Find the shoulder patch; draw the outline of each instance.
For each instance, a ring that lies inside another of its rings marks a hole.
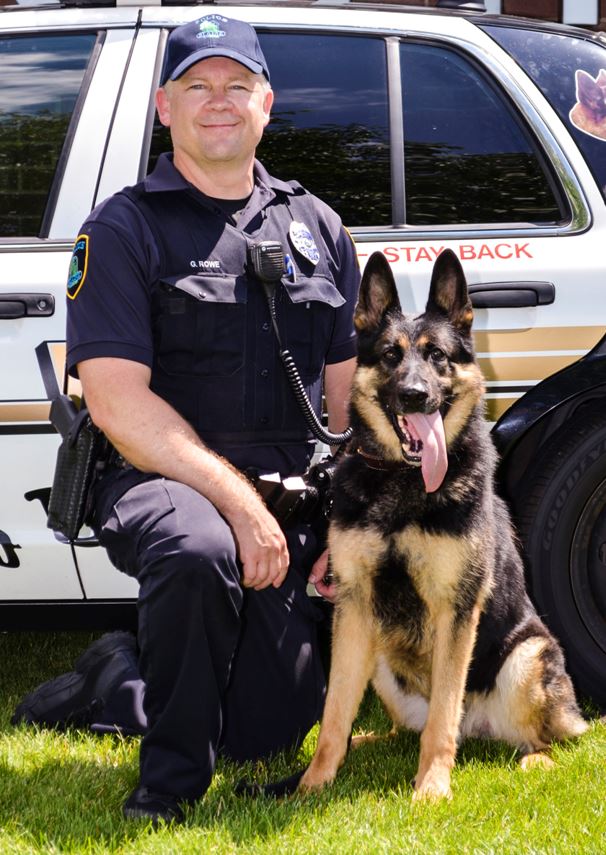
[[[67,288],[67,296],[71,299],[75,299],[85,281],[87,272],[88,260],[89,236],[85,234],[80,234],[75,242],[69,269]]]

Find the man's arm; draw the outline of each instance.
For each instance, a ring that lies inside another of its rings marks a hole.
[[[110,357],[86,360],[78,364],[78,371],[87,405],[94,423],[99,427],[122,456],[138,469],[159,474],[188,485],[207,498],[227,520],[233,531],[243,569],[243,585],[259,590],[271,584],[277,588],[282,582],[288,569],[289,558],[284,535],[258,494],[241,473],[206,447],[193,429],[172,407],[150,390],[150,368],[138,362]]]
[[[351,385],[356,366],[357,360],[353,358],[342,362],[327,365],[325,369],[324,385],[328,415],[328,424],[331,432],[343,432],[348,425],[348,408]],[[328,550],[324,550],[313,566],[308,581],[315,586],[317,592],[330,602],[334,602],[336,594],[335,584],[325,584],[323,580],[328,570]]]
[[[328,427],[331,432],[342,432],[347,428],[349,417],[349,399],[352,381],[357,362],[356,357],[341,362],[325,365],[324,386],[328,416]]]

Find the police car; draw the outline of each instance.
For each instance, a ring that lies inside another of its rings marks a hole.
[[[458,253],[472,287],[476,347],[487,384],[487,416],[502,457],[500,485],[512,504],[528,559],[528,584],[534,600],[562,642],[578,689],[600,702],[606,702],[606,192],[606,39],[604,34],[481,13],[342,2],[226,4],[183,7],[70,0],[63,4],[5,6],[0,9],[0,626],[6,628],[121,626],[132,618],[136,584],[112,568],[101,548],[91,548],[84,534],[71,550],[46,527],[45,511],[59,439],[49,423],[49,397],[43,384],[38,355],[45,353],[60,384],[63,378],[66,279],[73,242],[90,209],[111,193],[142,178],[168,144],[165,130],[154,119],[153,99],[169,28],[209,13],[244,18],[258,29],[276,93],[276,107],[258,155],[274,175],[297,179],[332,205],[352,232],[362,266],[372,251],[382,250],[393,267],[404,307],[414,311],[424,306],[432,263],[445,246]]]

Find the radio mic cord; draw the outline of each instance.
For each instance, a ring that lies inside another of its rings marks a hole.
[[[264,241],[251,247],[250,252],[253,269],[263,286],[267,300],[272,324],[279,347],[279,353],[291,389],[296,399],[308,426],[317,439],[328,445],[342,445],[348,442],[353,432],[351,427],[341,433],[335,434],[325,429],[314,410],[305,390],[298,370],[290,351],[283,347],[277,320],[275,303],[276,285],[284,273],[284,256],[281,243],[272,241]]]

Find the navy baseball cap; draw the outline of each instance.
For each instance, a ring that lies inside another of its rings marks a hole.
[[[212,14],[176,28],[169,35],[160,82],[161,87],[169,80],[176,80],[190,67],[201,60],[215,56],[227,57],[240,63],[254,73],[263,73],[269,82],[269,71],[254,28],[247,23],[237,20],[229,19],[217,14]]]

